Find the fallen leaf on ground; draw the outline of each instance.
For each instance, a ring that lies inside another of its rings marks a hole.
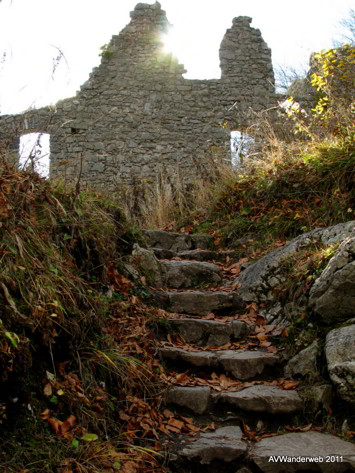
[[[298,381],[293,381],[289,380],[291,381],[285,381],[283,384],[283,388],[286,390],[294,389],[296,387],[301,383]]]
[[[170,418],[168,422],[168,425],[175,427],[180,430],[185,426],[184,422],[178,420],[173,418]]]
[[[43,391],[45,396],[51,396],[53,391],[52,388],[51,382],[50,384],[49,382],[44,386],[44,390]]]
[[[312,423],[304,427],[297,427],[288,425],[284,426],[285,429],[289,431],[306,432],[312,429]]]
[[[163,412],[164,416],[168,418],[174,417],[174,413],[167,409],[166,408]]]

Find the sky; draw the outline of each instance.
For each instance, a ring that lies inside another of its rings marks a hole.
[[[0,4],[0,113],[18,113],[30,107],[53,104],[60,99],[73,96],[88,77],[92,69],[100,63],[100,47],[109,42],[112,35],[117,34],[130,20],[129,13],[138,2],[134,0],[3,0]],[[243,0],[161,0],[162,9],[166,10],[168,19],[174,26],[172,39],[173,52],[188,71],[185,78],[216,78],[220,76],[218,52],[219,46],[226,29],[230,27],[234,17],[244,15],[253,17],[252,26],[261,30],[263,37],[271,49],[274,66],[279,65],[305,68],[311,52],[331,47],[332,41],[338,37],[341,31],[339,21],[348,15],[349,10],[354,7],[354,0]],[[57,56],[63,57],[56,66]]]

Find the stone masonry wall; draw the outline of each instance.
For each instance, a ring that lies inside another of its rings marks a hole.
[[[170,169],[179,168],[181,175],[187,179],[196,174],[196,161],[203,159],[203,154],[221,149],[229,152],[230,129],[221,126],[225,121],[233,123],[233,129],[241,129],[248,125],[244,112],[250,108],[259,111],[275,104],[274,81],[270,50],[262,38],[260,31],[250,27],[251,17],[235,17],[231,28],[227,30],[220,46],[221,80],[188,80],[183,77],[184,68],[172,55],[163,52],[161,35],[169,26],[165,12],[157,1],[154,5],[137,4],[131,15],[131,21],[117,36],[113,36],[102,57],[101,65],[93,70],[89,78],[75,97],[58,102],[55,108],[44,108],[30,111],[20,115],[0,117],[0,140],[10,140],[13,144],[20,135],[29,132],[50,132],[50,177],[65,176],[74,180],[82,169],[82,182],[112,189],[120,181],[129,181],[133,178],[154,178],[162,167]]]

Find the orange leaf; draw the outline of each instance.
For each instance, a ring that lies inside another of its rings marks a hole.
[[[311,430],[312,426],[312,424],[310,424],[304,427],[297,427],[289,425],[284,426],[285,429],[291,431],[303,432],[307,432],[307,431]]]
[[[279,436],[279,433],[266,433],[268,434],[264,434],[259,437],[260,439],[267,438],[275,436]]]
[[[140,354],[144,353],[144,350],[140,347],[138,347],[140,346],[136,343],[134,344],[136,353]]]
[[[76,418],[74,415],[70,415],[67,420],[63,422],[60,426],[60,433],[64,434],[74,427],[76,424]]]
[[[51,417],[52,413],[53,412],[49,409],[47,409],[41,413],[40,416],[42,420],[47,420]]]
[[[168,425],[178,428],[180,431],[184,426],[184,422],[178,420],[173,418],[170,418],[168,421]]]
[[[159,416],[160,417],[157,411],[155,410],[157,409],[152,408],[151,413],[151,415],[152,419],[157,420],[159,420]]]
[[[312,426],[312,423],[306,426],[307,427],[300,428],[300,431],[303,432],[307,432],[307,431],[311,430]]]
[[[187,427],[191,432],[196,432],[200,431],[200,428],[191,424],[187,424],[186,428]]]
[[[166,409],[163,412],[164,416],[168,418],[174,417],[174,415],[170,410]]]
[[[44,387],[44,395],[47,396],[51,396],[53,391],[52,388],[52,386],[50,382],[48,382]]]
[[[48,422],[51,426],[55,433],[59,434],[60,432],[60,428],[63,423],[63,422],[55,418],[50,418],[49,417]]]
[[[177,382],[183,382],[188,380],[189,378],[187,374],[187,372],[183,372],[185,373],[181,373],[177,375],[175,379],[176,379]]]
[[[256,434],[256,432],[251,431],[250,427],[246,424],[244,424],[244,429],[243,427],[245,437],[246,437],[250,440],[255,440]]]
[[[180,429],[174,427],[169,425],[167,425],[166,428],[171,431],[176,433],[180,433]]]
[[[246,434],[250,431],[250,427],[246,424],[244,424],[243,427],[244,433]]]
[[[298,386],[300,382],[298,381],[285,381],[283,384],[283,388],[286,390],[293,389]]]
[[[162,424],[160,424],[159,427],[160,430],[164,433],[168,435],[169,435],[169,432],[166,427]]]
[[[258,305],[254,302],[250,304],[249,303],[248,308],[250,308],[255,311],[258,311]]]
[[[183,417],[183,416],[181,417],[186,423],[191,424],[193,423],[193,418]]]
[[[142,428],[146,431],[150,431],[151,430],[151,426],[146,423],[142,422],[140,424]]]

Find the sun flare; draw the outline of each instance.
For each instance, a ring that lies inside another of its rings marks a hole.
[[[163,51],[166,53],[170,53],[174,55],[175,57],[179,57],[180,54],[181,56],[183,42],[181,37],[178,35],[177,31],[172,28],[168,31],[168,33],[163,36]]]

